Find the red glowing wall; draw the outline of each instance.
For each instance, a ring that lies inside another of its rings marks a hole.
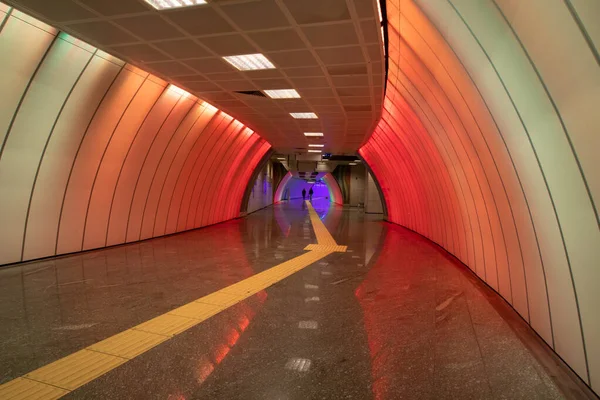
[[[540,335],[596,392],[600,387],[600,296],[596,286],[600,279],[600,229],[595,201],[600,195],[600,172],[598,161],[600,114],[592,107],[600,103],[599,35],[591,15],[600,15],[598,2],[530,0],[526,1],[490,0],[387,0],[389,71],[382,118],[368,141],[359,150],[380,183],[391,222],[401,224],[425,236],[455,255],[510,303]]]

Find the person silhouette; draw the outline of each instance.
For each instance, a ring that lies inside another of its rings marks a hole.
[[[302,195],[304,201],[306,197],[306,191],[303,187],[302,191]]]
[[[313,191],[312,187],[311,189],[310,187],[309,194],[309,200],[312,201]]]

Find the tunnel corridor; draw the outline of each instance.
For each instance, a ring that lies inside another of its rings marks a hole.
[[[0,4],[0,208],[0,399],[344,399],[597,399],[600,392],[600,219],[595,201],[600,195],[600,112],[600,4],[597,0],[4,0]]]

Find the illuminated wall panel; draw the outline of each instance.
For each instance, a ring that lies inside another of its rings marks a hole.
[[[3,194],[0,198],[0,264],[4,264],[124,243],[200,227],[234,218],[239,215],[245,185],[270,145],[240,122],[208,104],[135,67],[130,65],[17,11],[3,6],[1,20],[11,11],[0,31],[0,52],[11,55],[2,59],[0,79],[0,190]]]
[[[367,143],[359,150],[381,186],[390,221],[409,227],[449,250],[506,299],[539,334],[596,392],[600,389],[600,314],[596,309],[600,296],[595,288],[600,279],[600,232],[596,201],[600,193],[600,170],[597,166],[597,150],[600,146],[599,124],[600,80],[598,44],[600,33],[593,18],[600,10],[596,2],[581,0],[535,0],[524,2],[505,0],[387,0],[389,70],[382,118]]]
[[[71,173],[72,165],[89,122],[107,90],[116,77],[122,67],[99,57],[92,57],[72,91],[68,97],[52,131],[48,132],[48,141],[46,149],[39,163],[39,170],[37,178],[33,186],[31,203],[26,231],[24,252],[23,259],[31,259],[55,254],[59,221],[67,182]]]

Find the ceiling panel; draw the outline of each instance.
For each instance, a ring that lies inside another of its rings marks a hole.
[[[138,59],[141,62],[148,62],[166,60],[170,60],[169,56],[162,53],[149,45],[141,43],[143,44],[139,44],[125,45],[112,47],[112,50],[122,56]]]
[[[146,41],[177,38],[183,35],[177,28],[167,22],[158,15],[141,15],[143,16],[138,16],[116,19],[115,23],[137,36]]]
[[[227,34],[229,35],[214,36],[202,38],[198,40],[215,53],[221,56],[245,54],[252,54],[257,52],[256,48],[240,34]]]
[[[24,0],[19,3],[23,6],[28,8],[36,13],[42,14],[55,21],[60,22],[72,20],[77,20],[89,18],[94,18],[96,15],[84,7],[77,4],[71,1],[52,2],[47,0]]]
[[[288,25],[285,16],[277,4],[272,0],[264,0],[256,2],[251,2],[229,5],[223,5],[222,9],[233,22],[242,30],[259,30],[271,28],[283,27]]]
[[[110,22],[102,21],[93,21],[87,22],[66,25],[71,29],[77,31],[89,40],[99,45],[112,45],[121,43],[136,42],[136,38],[117,26]]]
[[[304,0],[300,1],[296,0],[285,0],[285,5],[288,9],[298,24],[306,24],[328,22],[332,22],[351,19],[345,0]]]
[[[305,48],[305,44],[295,30],[290,28],[291,29],[286,29],[262,32],[249,32],[248,35],[258,46],[266,51],[290,50],[293,49],[301,49]]]
[[[152,44],[168,54],[173,58],[182,59],[194,58],[209,57],[213,55],[211,53],[192,39],[180,39],[178,40],[172,40],[152,43]]]
[[[176,11],[168,11],[164,13],[165,17],[192,35],[208,35],[222,33],[234,32],[235,30],[226,20],[213,9],[209,7],[196,7],[192,8],[182,8]]]
[[[79,0],[78,2],[96,11],[105,16],[112,16],[119,15],[142,12],[152,10],[152,7],[144,2],[136,0]],[[50,4],[60,3],[61,1],[52,0],[54,1],[46,1]]]
[[[343,46],[352,45],[358,45],[358,37],[352,21],[344,23],[303,27],[304,34],[306,35],[312,46],[317,47]]]

